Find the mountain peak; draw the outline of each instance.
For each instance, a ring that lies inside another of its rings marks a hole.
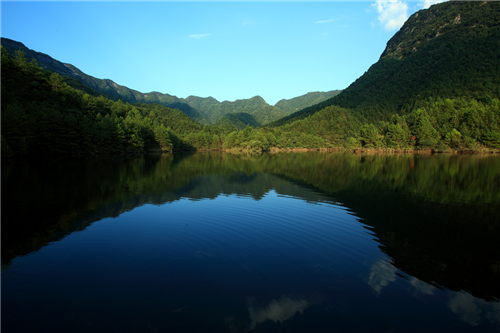
[[[23,43],[16,41],[12,40],[8,38],[1,37],[1,45],[5,47],[9,47],[9,46],[15,49],[28,50],[28,49]]]
[[[385,49],[380,58],[381,59],[388,56],[398,59],[408,56],[416,52],[429,42],[446,34],[459,32],[465,39],[475,37],[485,28],[491,28],[499,25],[499,22],[492,14],[498,11],[499,3],[494,3],[473,1],[473,2],[451,1],[431,6],[430,8],[421,10],[415,13],[406,21],[401,29],[389,40]]]
[[[257,95],[249,99],[252,101],[255,102],[259,102],[267,104],[267,102],[259,95]]]

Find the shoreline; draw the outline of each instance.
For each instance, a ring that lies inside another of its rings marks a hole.
[[[422,149],[406,148],[399,149],[387,148],[375,149],[377,148],[347,148],[343,147],[323,148],[276,148],[275,147],[265,150],[259,149],[255,150],[243,148],[239,149],[234,148],[230,149],[205,149],[183,150],[159,150],[137,151],[125,151],[118,153],[110,153],[97,151],[85,153],[76,152],[69,154],[58,155],[44,154],[44,156],[58,157],[97,156],[122,156],[167,154],[186,153],[223,152],[224,153],[249,154],[268,154],[291,153],[322,152],[322,153],[339,152],[357,154],[372,154],[401,155],[435,155],[439,154],[450,155],[493,155],[500,154],[500,149],[481,148],[477,149],[455,149],[439,150],[435,148]],[[41,156],[39,155],[27,154],[29,155],[10,157],[3,156],[2,159],[7,160],[11,160],[33,156]]]
[[[441,150],[434,148],[423,149],[407,148],[402,148],[398,149],[392,148],[383,148],[379,149],[373,148],[355,148],[336,147],[332,148],[271,148],[267,150],[258,151],[254,151],[247,149],[221,149],[217,150],[203,149],[195,150],[199,152],[206,151],[239,152],[237,153],[269,153],[294,152],[298,153],[315,151],[313,152],[344,152],[356,154],[393,154],[424,155],[447,154],[465,155],[482,154],[500,154],[500,149],[481,148],[479,149],[451,149]]]

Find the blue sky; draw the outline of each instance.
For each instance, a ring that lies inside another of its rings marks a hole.
[[[106,78],[144,93],[157,91],[183,98],[193,95],[203,97],[211,96],[220,101],[250,98],[259,95],[272,105],[284,98],[288,99],[314,91],[326,91],[346,88],[378,60],[388,41],[411,14],[435,2],[394,0],[390,1],[272,2],[58,2],[27,2],[1,1],[1,36],[21,42],[30,49],[45,53],[60,61],[73,64],[87,74],[102,79]]]

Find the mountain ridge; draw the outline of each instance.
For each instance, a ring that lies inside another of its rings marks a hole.
[[[183,112],[193,119],[203,124],[213,124],[224,115],[232,113],[248,113],[258,122],[259,126],[288,115],[292,112],[275,106],[269,105],[262,97],[258,95],[248,99],[241,99],[234,101],[219,101],[212,97],[200,97],[191,95],[186,98],[180,98],[176,96],[156,91],[144,93],[119,84],[110,79],[99,79],[85,73],[72,64],[60,62],[46,54],[27,48],[23,43],[2,37],[1,43],[12,56],[17,49],[25,52],[27,60],[35,59],[43,69],[81,81],[81,83],[115,101],[119,99],[132,103],[157,103]],[[308,94],[296,97],[292,100],[300,100]],[[75,84],[67,83],[76,88]],[[253,127],[256,122],[252,122]]]

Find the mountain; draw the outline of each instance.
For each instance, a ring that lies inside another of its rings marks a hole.
[[[267,104],[263,98],[259,96],[256,96],[249,99],[243,99],[232,102],[226,101],[222,102],[211,114],[211,118],[208,119],[212,121],[224,115],[231,113],[247,113],[251,115],[262,125],[274,121],[289,114],[276,107]]]
[[[255,127],[259,127],[260,125],[258,121],[250,114],[246,113],[229,113],[218,119],[215,125],[219,126],[223,126],[228,124],[236,126],[239,129],[244,129],[248,125]]]
[[[500,98],[500,20],[500,2],[455,2],[450,1],[438,4],[417,12],[408,19],[403,26],[389,41],[378,62],[372,65],[368,71],[338,95],[325,101],[295,113],[271,125],[276,126],[302,119],[329,106],[334,105],[352,109],[363,114],[370,120],[387,120],[394,114],[405,115],[427,103],[430,99],[463,98],[476,100],[486,103],[493,98]]]
[[[212,124],[225,115],[231,113],[247,113],[252,115],[259,125],[251,124],[258,126],[271,122],[288,115],[293,111],[269,105],[259,95],[249,99],[238,100],[233,102],[225,101],[221,103],[212,97],[205,98],[194,96],[190,96],[186,99],[158,92],[143,93],[118,84],[110,79],[99,79],[84,73],[75,66],[56,60],[46,54],[29,49],[22,43],[5,38],[1,38],[1,45],[13,56],[17,50],[23,51],[28,60],[35,59],[42,68],[74,80],[65,79],[67,84],[77,89],[84,90],[82,84],[111,99],[116,101],[120,99],[125,102],[136,103],[157,103],[173,109],[178,109],[193,119],[203,124]],[[313,95],[306,98],[306,101],[298,102],[305,98],[299,97],[298,101],[293,100],[295,104],[301,105],[310,101],[312,96],[317,100],[326,93],[312,93]]]
[[[9,54],[14,55],[17,50],[25,52],[25,56],[28,60],[35,59],[40,67],[46,70],[57,73],[63,76],[79,80],[82,84],[111,99],[116,101],[120,99],[125,102],[136,103],[157,103],[173,109],[178,109],[186,114],[191,118],[203,124],[208,123],[204,116],[198,111],[187,104],[177,97],[168,94],[164,94],[157,92],[143,93],[118,84],[109,79],[99,79],[84,73],[76,67],[70,64],[64,63],[54,59],[48,55],[29,49],[22,43],[5,38],[1,38],[1,45],[6,49]],[[71,86],[78,89],[75,85],[76,81],[65,81]]]
[[[326,92],[310,92],[304,95],[299,96],[291,99],[283,99],[277,102],[275,106],[286,112],[290,114],[298,111],[308,107],[322,102],[339,94],[342,90],[333,90]]]
[[[36,62],[28,62],[20,55],[13,59],[3,47],[1,51],[2,81],[1,91],[2,101],[1,144],[2,156],[19,156],[31,154],[57,155],[80,154],[109,154],[138,153],[153,151],[166,151],[192,149],[183,139],[191,133],[203,132],[207,126],[203,126],[179,110],[169,108],[156,103],[131,104],[112,100],[95,92],[88,94],[72,87],[65,83],[62,76],[39,67]],[[207,128],[205,132],[210,133],[212,139],[215,134],[224,134],[224,129],[216,128]]]

